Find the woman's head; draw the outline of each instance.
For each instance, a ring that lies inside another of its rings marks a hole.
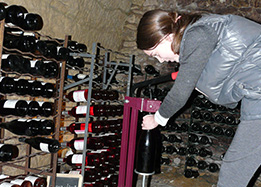
[[[181,14],[174,12],[166,11],[158,9],[156,10],[152,10],[145,13],[141,19],[138,26],[137,33],[137,47],[142,50],[150,50],[156,48],[162,41],[168,37],[172,40],[171,43],[171,49],[175,54],[179,54],[180,44],[185,28],[191,23],[193,23],[202,16],[199,15]]]

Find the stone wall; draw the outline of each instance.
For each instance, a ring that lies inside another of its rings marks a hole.
[[[131,1],[113,0],[38,0],[5,0],[4,2],[10,5],[14,4],[23,6],[30,12],[39,14],[43,17],[44,25],[43,29],[39,32],[42,34],[48,35],[52,37],[64,39],[66,35],[71,35],[73,40],[87,44],[90,52],[93,41],[101,43],[104,47],[116,50],[118,50],[122,39],[122,34],[124,31],[124,25],[130,9]]]

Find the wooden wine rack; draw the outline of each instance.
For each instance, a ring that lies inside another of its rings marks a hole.
[[[12,140],[13,144],[17,145],[19,149],[19,154],[18,158],[8,162],[4,162],[0,163],[1,173],[8,175],[33,174],[37,174],[51,177],[52,184],[55,184],[57,163],[57,153],[47,153],[39,151],[36,151],[27,144],[17,142],[17,138],[19,137],[5,130],[1,129],[1,142],[6,142]],[[62,107],[63,97],[64,79],[65,75],[65,69],[66,61],[58,61],[54,59],[48,59],[43,56],[30,53],[25,53],[20,51],[16,49],[8,49],[3,46],[5,23],[4,19],[0,23],[0,59],[2,62],[2,55],[3,49],[13,54],[19,54],[25,56],[29,56],[36,59],[41,58],[48,60],[56,61],[59,65],[60,70],[59,75],[57,78],[52,79],[52,83],[56,85],[56,89],[55,98],[52,98],[54,103],[54,108],[55,114],[51,117],[55,122],[55,130],[53,134],[48,137],[58,140],[59,138],[59,133],[61,118]],[[27,79],[32,80],[42,79],[48,82],[51,80],[40,77],[30,75],[26,74],[18,74],[11,72],[6,72],[1,69],[1,62],[0,65],[0,72],[1,76],[8,76],[11,74],[17,77],[27,77]],[[7,94],[2,96],[5,98],[11,98],[24,97],[13,94]],[[14,116],[7,116],[5,117],[1,117],[2,121],[7,121],[13,117],[18,118]],[[64,47],[67,47],[68,38],[69,36],[65,37]],[[38,100],[30,96],[25,96],[31,100]],[[41,165],[43,161],[45,165]],[[42,100],[46,100],[43,97]],[[27,115],[25,118],[29,118]],[[44,38],[45,36],[40,36]],[[49,39],[51,38],[46,36]]]

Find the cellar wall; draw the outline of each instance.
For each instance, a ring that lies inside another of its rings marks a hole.
[[[24,0],[5,0],[4,2],[10,5],[15,4],[24,6],[29,12],[41,14],[44,24],[43,29],[39,32],[42,34],[46,34],[50,36],[63,39],[65,35],[71,35],[73,40],[86,44],[90,51],[93,42],[100,42],[104,46],[111,49],[118,50],[119,47],[122,40],[122,34],[124,31],[124,24],[128,15],[131,5],[131,1],[113,0],[87,0],[89,1],[81,0],[30,0],[32,1]]]

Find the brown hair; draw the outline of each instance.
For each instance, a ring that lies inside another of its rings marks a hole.
[[[190,24],[191,24],[198,20],[202,16],[199,14],[189,14],[173,12],[166,11],[159,9],[155,9],[157,10],[152,10],[145,13],[141,19],[138,26],[137,31],[137,38],[136,42],[139,49],[143,50],[147,50],[155,48],[164,38],[170,34],[174,34],[172,45],[172,51],[177,54],[179,54],[180,44],[185,28]],[[176,20],[180,16],[182,17],[176,21]]]

